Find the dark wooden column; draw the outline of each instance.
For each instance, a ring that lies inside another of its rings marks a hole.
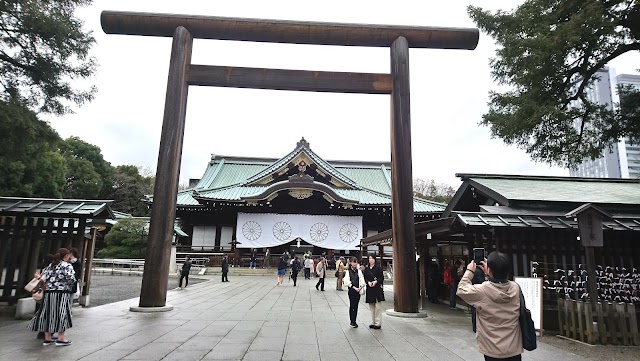
[[[177,27],[173,34],[173,39],[162,130],[160,144],[149,233],[139,307],[163,307],[166,303],[172,236],[174,231],[174,225],[176,209],[176,200],[183,143],[187,100],[188,86],[186,81],[191,60],[193,38],[187,29],[183,27]]]
[[[89,305],[87,298],[90,294],[91,279],[93,263],[97,233],[97,228],[92,226],[91,231],[91,240],[87,243],[86,256],[86,261],[84,270],[84,286],[82,289],[82,293],[81,304],[85,306]]]
[[[392,84],[391,107],[391,150],[392,184],[392,214],[394,289],[394,310],[398,312],[414,313],[419,312],[416,267],[415,234],[413,204],[412,158],[411,151],[410,94],[409,69],[409,49],[407,40],[403,37],[398,37],[391,46],[391,68]]]
[[[428,255],[427,248],[424,246],[420,246],[418,249],[420,258],[419,262],[419,271],[420,275],[419,280],[420,284],[419,289],[420,293],[421,309],[425,311],[427,303],[426,284],[426,277],[427,265],[428,265],[427,261]]]

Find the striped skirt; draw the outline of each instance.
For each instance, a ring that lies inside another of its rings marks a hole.
[[[49,292],[45,291],[42,304],[31,320],[27,328],[32,331],[56,333],[64,331],[72,327],[71,313],[72,293],[56,292]]]

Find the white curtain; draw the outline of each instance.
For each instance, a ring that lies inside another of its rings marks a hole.
[[[195,250],[209,250],[214,248],[215,244],[216,226],[194,226],[192,240],[192,248]]]
[[[355,250],[359,248],[360,241],[363,237],[362,230],[362,216],[336,216],[314,215],[284,214],[258,214],[238,213],[236,234],[239,248],[256,248],[271,247],[287,243],[299,237],[310,244],[323,248],[341,250]]]

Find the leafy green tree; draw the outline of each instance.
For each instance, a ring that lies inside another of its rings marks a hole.
[[[627,136],[634,142],[640,141],[640,126],[637,109],[622,108],[613,111],[591,100],[586,91],[597,78],[597,71],[622,54],[640,50],[640,2],[636,0],[528,0],[512,11],[500,11],[493,13],[474,6],[468,6],[468,12],[479,28],[494,38],[498,45],[496,57],[491,60],[492,76],[499,84],[506,85],[508,90],[502,92],[492,91],[489,96],[489,110],[480,123],[491,128],[492,135],[523,149],[535,160],[563,166],[577,165],[585,158],[600,157],[604,148]],[[620,93],[622,102],[638,97],[639,91],[628,89]]]
[[[92,87],[84,90],[76,88],[78,80],[92,76],[96,67],[95,59],[88,54],[95,40],[90,32],[85,32],[82,28],[83,22],[73,15],[78,7],[90,5],[92,0],[1,0],[0,5],[0,86],[4,100],[13,100],[21,103],[36,111],[60,115],[70,111],[68,103],[80,105],[94,97],[96,89]]]
[[[8,102],[0,100],[0,133],[2,137],[0,144],[0,195],[5,196],[38,197],[61,197],[65,179],[66,162],[57,150],[61,141],[57,133],[48,123],[38,119],[37,115],[25,106],[13,101]]]
[[[103,258],[144,258],[148,237],[147,221],[138,219],[129,219],[125,218],[119,220],[107,234],[105,238],[106,247],[98,252],[98,257]]]
[[[94,145],[88,143],[76,137],[71,137],[63,141],[60,147],[60,151],[65,158],[67,163],[67,171],[66,176],[67,182],[64,191],[65,197],[71,198],[90,199],[105,198],[109,196],[111,192],[113,179],[113,168],[110,163],[104,160],[100,148]]]
[[[115,200],[111,208],[116,210],[131,214],[135,216],[145,216],[149,213],[147,205],[143,200],[144,196],[153,192],[153,184],[154,178],[150,176],[145,177],[140,174],[140,169],[133,165],[120,165],[115,168],[112,192],[108,198]]]

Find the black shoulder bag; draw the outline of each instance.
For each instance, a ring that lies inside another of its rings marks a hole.
[[[523,344],[523,348],[528,351],[534,351],[537,347],[537,342],[534,324],[532,319],[530,310],[526,308],[525,301],[522,291],[518,284],[520,302],[519,321],[522,337]]]

